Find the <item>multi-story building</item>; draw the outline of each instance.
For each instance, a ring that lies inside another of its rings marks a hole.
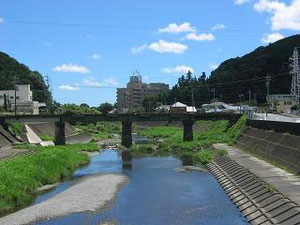
[[[142,102],[145,97],[151,95],[158,94],[163,92],[167,92],[169,89],[169,85],[164,83],[152,83],[148,84],[142,82],[142,78],[141,74],[136,76],[130,76],[130,80],[127,84],[127,88],[118,88],[117,91],[117,109],[119,113],[123,113],[137,108],[141,106],[142,106]]]
[[[297,104],[297,99],[296,95],[284,94],[276,94],[272,95],[268,95],[266,96],[267,100],[270,105],[270,109],[279,113],[290,113],[291,111],[292,106]]]
[[[10,110],[14,111],[16,106],[16,110],[18,113],[33,114],[39,114],[39,108],[43,106],[46,106],[45,103],[41,103],[37,101],[33,101],[32,92],[30,88],[30,85],[16,85],[16,90],[0,90],[0,106],[5,107]]]

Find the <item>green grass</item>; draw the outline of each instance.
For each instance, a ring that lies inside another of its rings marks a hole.
[[[80,151],[90,150],[88,151],[99,149],[95,144],[91,143],[92,144],[80,144],[61,146],[51,146],[45,147],[25,145],[18,145],[19,148],[31,149],[37,152],[33,155],[24,156],[5,161],[0,161],[0,215],[17,209],[31,203],[34,198],[37,188],[43,185],[57,182],[65,179],[69,179],[76,168],[86,164],[89,162],[89,157]]]
[[[226,150],[217,149],[215,150],[205,150],[195,153],[194,156],[193,160],[195,164],[199,164],[198,163],[202,164],[206,164],[212,161],[215,157],[219,156],[223,156],[228,154]]]
[[[40,135],[41,140],[44,141],[55,141],[55,138],[53,136],[47,135]]]
[[[26,131],[25,132],[25,128],[24,124],[16,122],[14,123],[10,123],[9,125],[9,129],[16,135],[21,135],[25,133]]]
[[[194,137],[193,141],[187,142],[183,142],[183,132],[182,128],[172,127],[156,127],[139,132],[138,134],[153,138],[157,146],[157,150],[155,152],[156,155],[165,155],[167,154],[176,156],[185,161],[189,163],[197,164],[198,163],[205,164],[212,160],[215,156],[227,154],[225,150],[209,150],[211,145],[217,143],[223,143],[234,144],[236,140],[245,126],[247,118],[246,116],[243,116],[233,125],[231,127],[229,121],[196,121],[197,125],[201,126],[210,127],[210,129],[206,131],[200,132],[194,132]],[[139,147],[134,146],[134,150],[135,152],[139,150]],[[143,154],[142,149],[139,154]]]
[[[132,145],[132,146],[130,150],[131,154],[135,157],[141,157],[150,156],[154,156],[155,151],[154,146],[153,144],[136,144]]]
[[[92,135],[94,141],[112,138],[114,137],[114,134],[122,132],[121,131],[121,125],[120,123],[106,122],[96,122],[98,123],[82,124],[79,123],[75,125],[75,129],[74,134],[83,133],[88,133]]]
[[[70,144],[55,146],[45,146],[47,147],[38,146],[30,144],[18,144],[14,145],[14,148],[22,149],[26,149],[35,151],[50,150],[65,150],[82,151],[86,151],[90,152],[99,151],[99,147],[96,143],[90,142],[92,143],[84,143]]]

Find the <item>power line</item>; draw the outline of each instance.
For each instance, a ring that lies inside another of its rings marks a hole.
[[[266,77],[263,77],[259,78],[247,79],[241,80],[225,82],[221,82],[208,84],[197,84],[199,85],[186,84],[176,85],[179,87],[183,87],[183,86],[187,87],[191,87],[198,88],[204,86],[204,87],[215,86],[217,85],[218,86],[226,85],[240,83],[252,81],[265,81]],[[100,86],[90,85],[72,84],[67,84],[73,87],[81,87],[92,88],[109,89],[113,89],[122,88],[124,87],[108,86]],[[285,76],[288,74],[286,73],[280,73],[282,74],[277,74],[269,77],[273,78],[274,77]],[[58,85],[67,85],[62,83],[61,83],[59,84],[55,84]]]
[[[154,26],[150,26],[140,25],[142,26],[134,25],[111,25],[107,24],[89,23],[72,23],[52,22],[31,21],[13,20],[9,20],[4,22],[8,24],[22,25],[26,25],[47,26],[68,27],[80,27],[78,28],[87,27],[94,27],[108,29],[158,29],[159,27]],[[224,29],[221,31],[230,32],[262,32],[271,31],[268,29],[259,29],[256,28],[252,29]],[[198,31],[215,31],[211,28],[197,28]],[[289,30],[280,30],[283,31],[291,31]]]

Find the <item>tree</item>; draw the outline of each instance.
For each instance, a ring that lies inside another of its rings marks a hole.
[[[101,113],[106,114],[112,110],[114,109],[113,105],[107,102],[106,103],[102,103],[98,108],[98,109]]]
[[[83,103],[79,106],[82,107],[90,108],[88,104],[84,103]]]

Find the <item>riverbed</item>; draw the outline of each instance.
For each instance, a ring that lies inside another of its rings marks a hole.
[[[74,175],[74,180],[97,174],[114,173],[128,175],[129,181],[125,186],[117,195],[115,200],[106,209],[94,212],[75,213],[62,217],[36,222],[35,225],[64,225],[68,224],[77,225],[82,224],[97,225],[109,220],[112,224],[137,225],[145,225],[190,224],[235,225],[248,224],[242,215],[226,195],[213,176],[209,173],[194,171],[183,173],[176,170],[181,167],[181,162],[173,157],[161,158],[145,158],[132,160],[132,169],[123,169],[120,155],[117,151],[107,150],[100,155],[95,156],[91,159],[91,163],[86,167],[76,171]],[[70,187],[74,181],[69,181],[60,185],[50,192],[36,199],[36,204],[49,198]]]

